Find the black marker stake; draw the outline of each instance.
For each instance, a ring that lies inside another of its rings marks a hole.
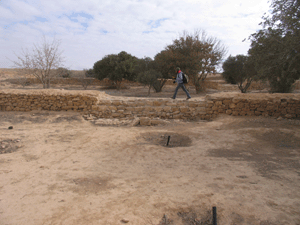
[[[168,136],[167,145],[168,146],[169,145],[170,137],[171,136]]]

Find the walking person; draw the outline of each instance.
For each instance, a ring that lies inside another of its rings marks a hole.
[[[174,93],[173,97],[170,98],[175,99],[178,91],[180,87],[181,88],[182,88],[184,92],[185,92],[187,96],[187,100],[191,98],[190,94],[189,93],[185,87],[183,81],[183,77],[182,72],[179,67],[176,68],[177,74],[177,76],[175,81],[174,82],[174,83],[177,82],[177,86]]]

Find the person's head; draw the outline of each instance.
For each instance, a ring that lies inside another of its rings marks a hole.
[[[177,72],[181,70],[180,69],[178,66],[176,69]]]

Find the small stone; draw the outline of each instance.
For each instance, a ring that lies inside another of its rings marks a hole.
[[[129,220],[124,218],[120,221],[123,223],[128,223],[129,221]]]
[[[13,129],[13,126],[9,126],[8,129]]]
[[[151,119],[146,117],[141,117],[140,120],[140,125],[143,126],[151,126]]]
[[[291,119],[292,117],[292,115],[291,114],[287,114],[286,113],[285,118]]]
[[[3,145],[0,147],[3,149],[6,147]]]
[[[280,121],[284,119],[282,117],[278,117],[277,120],[278,121]]]
[[[131,125],[131,126],[135,126],[139,125],[140,121],[141,120],[137,117],[136,117],[132,120]]]

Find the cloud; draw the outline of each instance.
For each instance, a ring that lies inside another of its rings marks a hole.
[[[164,0],[116,0],[110,1],[86,0],[54,0],[50,1],[22,0],[11,0],[0,3],[0,12],[2,19],[0,23],[0,45],[2,52],[0,56],[0,67],[11,64],[6,58],[14,58],[13,50],[17,53],[21,48],[29,48],[35,43],[41,40],[43,35],[50,37],[55,37],[62,40],[61,47],[64,51],[66,66],[74,69],[89,68],[98,60],[108,54],[114,54],[125,51],[138,57],[148,56],[153,57],[174,40],[184,30],[192,32],[196,29],[204,29],[210,35],[215,36],[228,46],[230,55],[246,54],[249,47],[249,43],[241,41],[259,28],[258,24],[261,20],[261,16],[269,9],[268,0],[254,0],[250,1],[236,0]]]

